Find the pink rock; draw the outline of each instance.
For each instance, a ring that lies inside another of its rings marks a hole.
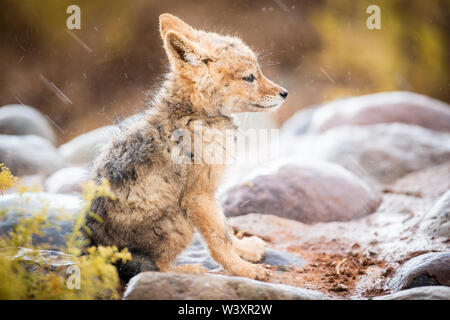
[[[258,213],[271,214],[307,223],[335,221],[346,221],[356,219],[367,215],[375,211],[380,203],[380,198],[359,178],[340,166],[323,162],[315,163],[289,163],[273,168],[265,167],[266,172],[253,174],[254,176],[227,190],[222,197],[224,209],[227,216],[234,216],[257,212]]]

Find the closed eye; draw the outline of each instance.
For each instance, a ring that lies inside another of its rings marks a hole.
[[[252,74],[249,75],[242,78],[243,80],[250,83],[254,81],[255,79],[254,75]]]

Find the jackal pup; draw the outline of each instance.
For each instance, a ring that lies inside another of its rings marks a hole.
[[[196,227],[206,242],[213,258],[232,274],[262,280],[268,278],[268,270],[261,266],[249,262],[258,262],[265,253],[265,243],[257,237],[238,239],[233,235],[217,202],[214,195],[226,168],[224,163],[210,164],[195,160],[202,156],[194,148],[184,149],[183,153],[189,160],[182,163],[173,160],[172,153],[179,148],[182,139],[172,133],[182,131],[194,136],[194,123],[200,122],[204,127],[221,131],[237,129],[232,121],[231,114],[241,112],[257,112],[273,110],[280,106],[287,95],[287,91],[269,80],[262,74],[255,55],[240,39],[196,30],[171,14],[161,14],[160,19],[160,32],[170,64],[170,71],[159,92],[149,104],[148,110],[140,117],[126,123],[94,162],[92,178],[98,182],[104,178],[109,181],[116,198],[97,197],[92,203],[91,210],[96,216],[87,215],[86,225],[91,232],[86,233],[91,245],[115,245],[120,248],[128,248],[132,255],[133,261],[118,265],[119,274],[125,279],[145,270],[200,272],[206,271],[199,265],[183,265],[175,267],[172,263],[191,241]]]

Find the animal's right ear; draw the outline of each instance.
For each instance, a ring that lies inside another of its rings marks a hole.
[[[195,31],[192,27],[187,24],[180,19],[170,14],[166,13],[159,15],[159,17],[160,33],[163,40],[165,39],[168,32],[171,31],[175,31],[189,38],[190,38],[190,35],[193,35]]]
[[[192,66],[198,66],[205,56],[200,48],[196,44],[177,32],[171,31],[166,34],[164,41],[164,46],[167,54],[171,62],[177,65],[186,63]]]

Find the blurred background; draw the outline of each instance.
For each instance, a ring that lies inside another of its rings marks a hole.
[[[299,109],[338,98],[382,91],[407,90],[425,94],[450,103],[449,76],[449,49],[450,13],[448,0],[370,0],[223,0],[165,1],[143,0],[117,1],[106,0],[86,1],[47,0],[43,1],[18,0],[2,0],[0,6],[0,105],[22,103],[37,108],[49,118],[58,134],[60,144],[86,131],[105,125],[143,109],[146,96],[157,88],[167,64],[158,31],[158,15],[168,12],[178,16],[196,28],[239,36],[260,54],[260,62],[266,75],[289,90],[288,102],[274,115],[278,126]],[[67,6],[75,4],[81,8],[81,30],[68,30],[66,26]],[[381,9],[381,30],[369,30],[366,26],[367,6],[377,4]]]

